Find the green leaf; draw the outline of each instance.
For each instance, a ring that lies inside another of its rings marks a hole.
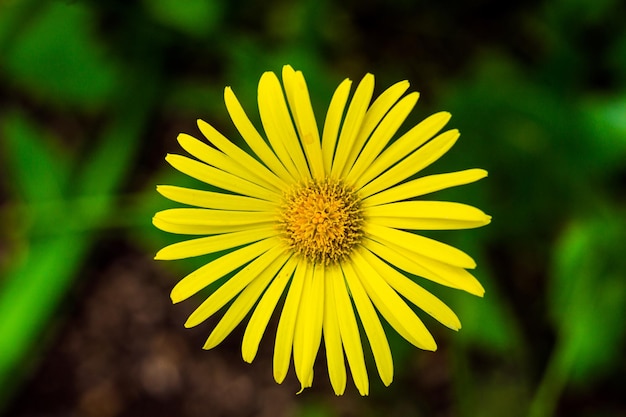
[[[593,143],[592,153],[588,156],[594,164],[594,168],[598,170],[607,171],[614,167],[620,169],[623,165],[624,158],[626,155],[626,116],[626,96],[615,95],[617,96],[595,98],[589,99],[582,103],[582,108],[591,138],[590,142]]]
[[[222,20],[223,11],[222,10],[223,6],[221,2],[208,0],[186,0],[182,2],[175,0],[144,0],[144,4],[154,19],[166,25],[192,36],[201,36],[215,31],[217,27]]]
[[[626,331],[623,325],[623,315],[626,310],[626,259],[623,254],[623,243],[626,239],[626,223],[623,215],[610,214],[572,223],[556,247],[548,297],[551,315],[558,332],[557,356],[560,363],[560,372],[569,377],[576,383],[588,382],[590,378],[599,376],[608,371],[611,364],[621,353]]]
[[[44,202],[61,197],[63,187],[68,175],[68,169],[66,157],[59,150],[51,148],[50,143],[54,143],[53,139],[43,132],[39,131],[27,118],[18,113],[12,113],[3,118],[0,124],[0,135],[4,137],[2,149],[6,154],[6,158],[3,162],[11,175],[14,192],[30,203]]]
[[[20,85],[25,87],[33,93],[53,102],[95,107],[103,105],[116,85],[116,76],[115,67],[112,62],[106,59],[102,46],[96,40],[90,31],[93,24],[89,9],[79,3],[49,2],[48,6],[30,18],[29,24],[15,29],[19,31],[13,36],[14,40],[8,48],[3,69]]]
[[[22,0],[18,1],[0,1],[0,63],[4,56],[7,47],[14,42],[21,28],[29,23],[31,17],[41,8],[42,4],[41,0]]]
[[[20,223],[28,228],[31,235],[36,234],[42,235],[54,234],[58,226],[59,219],[66,216],[64,201],[70,169],[67,156],[50,145],[55,142],[54,138],[34,125],[33,121],[27,118],[19,112],[8,114],[0,120],[0,135],[4,140],[0,147],[5,156],[1,162],[5,167],[10,191],[15,201],[13,205],[7,206],[7,212],[8,216],[14,215],[20,219]],[[11,226],[6,226],[10,232]],[[18,236],[24,232],[17,232]]]
[[[49,322],[52,313],[69,286],[90,244],[85,234],[76,234],[66,233],[30,242],[27,256],[5,276],[0,289],[0,333],[2,337],[0,341],[0,410],[4,401],[18,385],[20,376],[25,371],[24,366],[20,367],[21,372],[15,373],[18,364],[29,365],[23,361],[34,346],[39,346],[45,324]]]

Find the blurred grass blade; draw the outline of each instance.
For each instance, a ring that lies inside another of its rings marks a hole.
[[[548,297],[551,315],[557,332],[557,343],[530,409],[530,417],[547,417],[552,415],[562,391],[569,384],[587,384],[610,370],[611,365],[622,354],[626,333],[623,320],[626,309],[626,260],[621,243],[626,241],[626,224],[623,214],[609,213],[572,224],[556,247]]]
[[[587,382],[592,378],[600,376],[622,351],[620,347],[626,333],[626,329],[623,325],[623,314],[626,310],[626,260],[623,255],[623,247],[620,243],[626,241],[626,223],[622,214],[610,213],[571,226],[556,249],[553,272],[548,297],[555,326],[558,330],[559,342],[563,363],[563,372],[568,372],[572,382]]]
[[[21,375],[28,370],[31,364],[24,361],[34,346],[40,346],[39,337],[52,312],[65,293],[89,246],[89,242],[85,235],[75,235],[67,233],[50,239],[44,239],[30,245],[28,258],[9,273],[4,279],[0,293],[0,333],[2,337],[0,343],[0,409],[5,401],[17,387]]]
[[[13,190],[27,203],[33,204],[40,203],[61,198],[68,172],[66,156],[54,151],[47,145],[53,141],[45,139],[41,132],[37,131],[25,117],[17,113],[5,117],[0,128],[0,133],[4,139],[2,149],[7,156],[6,164],[12,180]]]

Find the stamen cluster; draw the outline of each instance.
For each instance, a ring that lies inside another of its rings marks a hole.
[[[315,263],[322,263],[326,265],[338,262],[348,255],[360,240],[362,235],[361,227],[363,222],[363,218],[359,203],[359,199],[353,191],[338,181],[328,179],[321,181],[311,181],[305,184],[295,187],[289,192],[285,194],[281,209],[279,222],[285,237],[293,250]]]

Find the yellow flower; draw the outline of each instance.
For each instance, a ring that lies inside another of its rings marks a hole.
[[[158,212],[153,219],[154,226],[171,233],[205,236],[169,245],[158,252],[155,259],[172,260],[224,251],[222,255],[183,278],[172,290],[171,297],[175,303],[185,300],[223,277],[225,281],[191,315],[184,326],[195,327],[232,301],[203,348],[209,349],[220,343],[252,311],[242,342],[242,358],[249,363],[255,358],[260,341],[281,297],[285,295],[276,335],[273,364],[274,378],[280,384],[286,376],[293,353],[295,371],[303,389],[312,385],[314,363],[323,338],[331,384],[337,396],[343,394],[346,383],[346,360],[358,391],[367,396],[369,384],[358,320],[368,340],[381,381],[388,386],[393,380],[392,354],[380,320],[380,315],[403,337],[418,348],[434,351],[437,343],[405,299],[450,328],[458,330],[461,322],[450,308],[415,282],[413,275],[480,296],[485,292],[479,282],[466,270],[476,267],[474,260],[460,250],[417,234],[412,231],[474,228],[488,224],[491,218],[476,208],[458,203],[415,199],[431,192],[476,181],[488,175],[480,168],[415,178],[415,174],[442,156],[460,136],[455,128],[436,135],[451,117],[447,112],[435,113],[395,140],[391,140],[417,102],[418,93],[404,94],[410,85],[405,80],[389,87],[371,104],[375,77],[368,73],[361,81],[348,105],[351,81],[346,79],[338,86],[330,103],[320,136],[303,74],[285,65],[281,84],[274,72],[263,73],[258,86],[258,105],[266,139],[252,125],[230,87],[225,88],[225,103],[233,123],[252,152],[242,150],[204,121],[198,121],[199,129],[212,146],[185,134],[178,135],[179,144],[196,159],[170,154],[165,159],[177,170],[212,186],[218,191],[203,191],[167,185],[157,187],[162,196],[194,208],[176,208]]]

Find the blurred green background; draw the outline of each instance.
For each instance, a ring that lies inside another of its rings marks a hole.
[[[434,1],[218,0],[61,1],[0,0],[0,346],[0,415],[105,417],[126,416],[453,416],[599,416],[625,416],[626,223],[626,3],[620,0]],[[367,71],[377,75],[377,91],[406,78],[422,96],[409,122],[414,123],[439,109],[454,114],[450,126],[461,129],[461,140],[450,153],[427,170],[430,174],[481,166],[491,173],[487,180],[435,195],[476,205],[495,217],[492,224],[484,229],[434,234],[474,255],[479,264],[476,274],[487,290],[484,300],[433,285],[429,287],[458,313],[464,328],[457,334],[424,317],[440,346],[436,354],[419,351],[389,331],[396,372],[393,385],[384,389],[370,360],[371,396],[362,399],[350,383],[345,397],[334,397],[320,355],[313,388],[297,396],[298,385],[292,373],[283,385],[274,384],[271,374],[272,330],[268,331],[256,361],[249,366],[240,359],[241,328],[210,353],[200,349],[215,321],[188,331],[182,325],[198,299],[172,307],[168,293],[178,279],[206,259],[163,264],[151,261],[156,249],[179,238],[152,229],[152,213],[172,205],[154,192],[155,185],[188,183],[162,160],[166,152],[180,152],[175,137],[181,131],[198,136],[195,120],[201,117],[238,142],[222,101],[223,87],[230,84],[254,120],[257,81],[264,70],[279,71],[286,62],[305,72],[320,122],[335,86],[346,77],[358,81]]]

